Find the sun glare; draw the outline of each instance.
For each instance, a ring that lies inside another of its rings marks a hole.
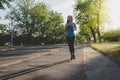
[[[107,31],[109,29],[115,29],[120,28],[120,9],[119,11],[120,5],[120,0],[109,0],[107,4],[108,8],[110,11],[109,13],[110,17],[112,20],[111,19],[112,23],[108,26],[106,27]]]

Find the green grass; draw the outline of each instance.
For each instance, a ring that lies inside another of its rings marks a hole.
[[[120,62],[120,42],[107,42],[105,43],[97,43],[91,44],[91,47],[101,52],[105,55],[111,58]]]
[[[0,46],[0,49],[7,49],[9,47],[7,46]]]

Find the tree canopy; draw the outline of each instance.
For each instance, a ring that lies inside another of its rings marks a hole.
[[[28,44],[32,44],[35,41],[36,44],[44,42],[45,43],[51,43],[53,40],[57,42],[62,42],[64,40],[63,36],[64,38],[64,33],[63,18],[61,14],[52,10],[46,3],[42,2],[36,3],[36,0],[16,0],[12,3],[15,5],[10,5],[12,6],[8,9],[10,9],[6,16],[6,18],[10,20],[11,21],[11,25],[10,25],[15,33],[15,37],[14,41],[16,42]],[[20,41],[17,41],[18,40]]]
[[[97,40],[97,38],[100,43],[101,41],[101,37],[100,33],[101,35],[100,31],[104,25],[104,23],[108,22],[109,21],[109,17],[107,15],[107,11],[106,13],[107,9],[105,5],[106,1],[107,0],[76,0],[75,8],[76,14],[76,19],[80,26],[80,28],[84,37],[85,35],[88,41],[90,37],[91,39],[91,35],[93,38],[95,43]],[[98,34],[97,36],[96,38],[96,34]]]

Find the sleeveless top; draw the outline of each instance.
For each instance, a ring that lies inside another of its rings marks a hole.
[[[67,27],[66,35],[67,37],[74,36],[75,36],[74,30],[75,26],[75,23],[71,23],[69,24],[68,25],[68,29]]]

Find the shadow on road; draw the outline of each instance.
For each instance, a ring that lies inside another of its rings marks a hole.
[[[56,65],[63,64],[70,62],[70,59],[66,60],[65,60],[51,64],[42,65],[38,66],[28,69],[16,72],[11,74],[5,75],[0,77],[0,80],[5,80],[13,78],[27,74],[35,71],[45,69]],[[36,80],[35,78],[34,80]]]
[[[29,80],[86,80],[85,68],[84,70],[83,67],[84,69],[84,64],[80,64],[82,65],[77,66],[78,69],[74,71],[71,71],[64,75],[60,76],[62,73],[61,74],[57,74],[57,76],[52,75],[52,76],[48,74],[39,75],[34,77],[31,79]],[[64,72],[63,71],[63,73],[64,73]]]
[[[19,56],[31,54],[35,53],[48,52],[52,49],[60,48],[63,46],[55,46],[51,45],[53,46],[49,46],[35,47],[30,47],[19,49],[12,50],[0,51],[0,58],[3,57],[13,57],[11,56],[15,57],[13,56]]]
[[[119,67],[114,61],[109,59],[110,58],[107,58],[101,54],[97,52],[92,51],[84,53],[88,56],[87,57],[86,59],[88,59],[85,64],[78,65],[76,68],[78,70],[72,71],[69,73],[68,71],[68,75],[62,78],[59,75],[59,73],[57,77],[56,76],[48,75],[49,74],[39,75],[37,77],[37,75],[33,78],[30,80],[89,80],[87,79],[92,80],[120,80],[120,75],[119,77],[120,72],[120,68]]]

